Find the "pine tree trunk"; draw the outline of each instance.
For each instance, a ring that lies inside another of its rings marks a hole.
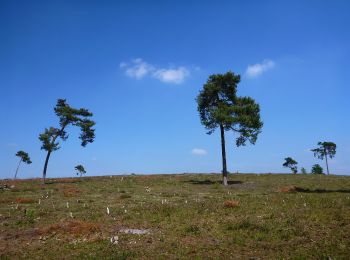
[[[17,175],[19,167],[22,161],[22,159],[20,159],[20,160],[17,167],[14,178],[15,180],[17,177]]]
[[[226,186],[227,186],[227,172],[226,159],[225,142],[225,136],[224,129],[223,125],[220,124],[221,141],[222,155],[222,163],[223,171],[222,169],[223,179],[223,185]]]
[[[45,161],[43,172],[43,183],[45,183],[46,175],[47,168],[49,159],[50,157],[51,152],[50,150],[47,154]]]
[[[328,164],[327,154],[325,154],[326,163],[327,171],[327,175],[329,175],[329,171]]]
[[[45,184],[46,174],[48,162],[51,154],[52,150],[51,151],[49,150],[46,157],[43,171],[43,184]],[[52,146],[55,144],[55,141],[63,132],[68,123],[67,120],[63,125],[59,132],[54,136],[50,143],[51,147]]]

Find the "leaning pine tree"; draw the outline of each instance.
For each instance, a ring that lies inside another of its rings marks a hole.
[[[25,152],[21,150],[16,153],[16,156],[20,158],[20,160],[16,169],[16,170],[14,178],[15,180],[17,177],[18,170],[21,163],[22,162],[26,163],[27,164],[31,164],[32,162],[29,157],[28,153]]]
[[[211,75],[197,97],[198,109],[200,116],[201,122],[208,131],[208,134],[212,134],[216,128],[220,127],[221,140],[223,185],[227,185],[227,169],[226,162],[225,139],[225,131],[229,131],[231,130],[237,134],[236,143],[237,147],[245,145],[248,140],[251,144],[255,144],[258,135],[261,131],[263,124],[260,117],[260,107],[251,97],[238,97],[236,93],[237,91],[237,86],[240,81],[240,76],[230,72],[223,74],[217,74]]]
[[[285,167],[290,168],[293,173],[296,174],[297,172],[297,165],[298,163],[293,159],[294,158],[289,157],[285,158],[285,162],[283,163],[283,167]]]
[[[67,140],[68,136],[66,132],[67,127],[71,125],[79,127],[81,131],[80,137],[78,137],[82,140],[81,144],[84,148],[88,143],[93,143],[95,136],[93,127],[95,124],[95,122],[89,119],[93,114],[84,108],[76,109],[71,107],[67,104],[65,99],[58,99],[56,106],[54,110],[56,114],[59,118],[59,128],[51,127],[48,129],[46,128],[44,132],[38,136],[42,144],[41,149],[46,150],[47,154],[44,165],[43,174],[43,181],[45,184],[45,181],[48,163],[51,153],[59,149],[60,148],[58,140],[60,139],[63,141]]]

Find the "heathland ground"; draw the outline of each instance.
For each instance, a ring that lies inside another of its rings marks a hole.
[[[176,175],[137,175],[50,179],[43,186],[40,179],[28,180],[0,180],[0,259],[26,258],[49,259],[72,259],[76,258],[101,259],[225,259],[231,258],[258,259],[350,259],[350,177],[343,176],[274,174],[233,174],[229,176],[230,183],[226,188],[220,184],[220,174],[180,174]],[[139,229],[147,234],[134,234],[126,232],[126,229]]]

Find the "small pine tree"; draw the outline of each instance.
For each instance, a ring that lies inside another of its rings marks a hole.
[[[301,169],[301,173],[303,174],[307,174],[307,172],[305,168],[303,166]]]
[[[312,166],[312,168],[311,173],[314,174],[323,174],[323,168],[318,164],[316,164]]]
[[[331,159],[335,156],[336,152],[336,144],[332,142],[318,142],[318,147],[314,149],[311,150],[314,154],[315,157],[317,157],[322,160],[325,158],[326,160],[327,173],[329,176],[328,158],[328,157]]]
[[[295,160],[290,157],[286,157],[288,158],[285,158],[285,163],[284,161],[283,166],[291,169],[292,171],[292,173],[296,174],[297,172],[297,164],[298,164]]]
[[[21,163],[22,162],[27,163],[25,164],[30,164],[33,162],[30,159],[29,154],[21,150],[16,153],[16,156],[20,158],[20,160],[17,167],[14,178],[15,180],[17,177],[18,170]]]
[[[79,175],[79,173],[81,178],[82,176],[82,175],[86,173],[86,172],[83,166],[82,165],[79,165],[75,166],[75,170],[78,172],[75,174]]]

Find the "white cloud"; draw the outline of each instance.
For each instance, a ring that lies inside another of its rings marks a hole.
[[[139,58],[132,60],[131,63],[126,63],[124,62],[120,63],[120,68],[125,70],[126,75],[132,78],[141,79],[152,71],[154,70],[153,66],[147,63],[140,58]]]
[[[267,71],[268,70],[272,69],[275,65],[275,62],[271,60],[267,59],[262,62],[263,63],[258,63],[253,65],[249,65],[246,71],[246,75],[249,77],[253,78],[258,76]]]
[[[207,151],[204,149],[199,148],[195,148],[191,150],[191,152],[193,155],[197,155],[202,156],[207,154]]]
[[[168,83],[181,84],[190,73],[189,72],[185,67],[180,67],[176,69],[159,69],[157,70],[153,73],[153,77],[160,80],[160,81]]]
[[[146,62],[141,58],[137,58],[128,63],[126,62],[121,62],[119,66],[124,71],[126,75],[132,78],[140,79],[146,76],[150,76],[161,81],[166,83],[179,84],[183,83],[186,78],[190,75],[190,71],[185,67],[171,68],[160,68],[150,64]]]

